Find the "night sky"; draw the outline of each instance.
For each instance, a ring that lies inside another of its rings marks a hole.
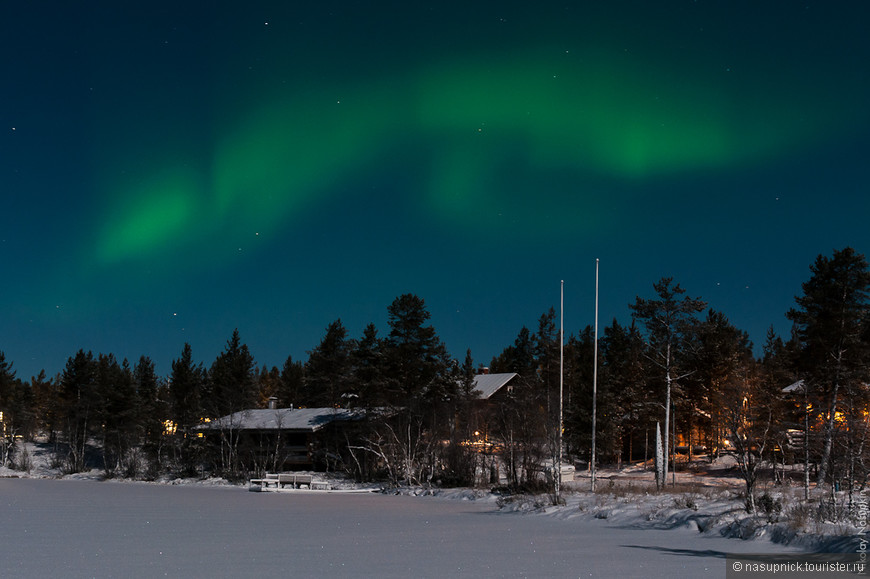
[[[723,313],[760,347],[769,326],[788,337],[786,316],[815,257],[847,246],[870,252],[870,42],[866,33],[870,9],[864,1],[812,1],[402,2],[66,2],[13,0],[0,6],[0,46],[3,56],[0,98],[0,348],[23,380],[43,369],[53,376],[78,349],[114,354],[120,359],[149,355],[163,375],[188,341],[197,360],[209,365],[237,327],[259,364],[280,366],[289,355],[304,361],[337,317],[355,339],[370,321],[387,335],[387,306],[401,293],[415,293],[425,300],[437,332],[458,359],[470,348],[477,363],[487,363],[552,306],[558,310],[560,280],[565,280],[565,333],[576,333],[594,320],[595,258],[600,258],[600,322],[628,321],[635,296],[653,297],[652,284],[666,275]]]

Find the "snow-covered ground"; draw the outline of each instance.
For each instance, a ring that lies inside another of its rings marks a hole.
[[[577,521],[500,512],[492,500],[470,501],[377,494],[253,493],[238,487],[216,486],[123,484],[112,482],[0,479],[0,507],[2,511],[0,573],[1,577],[246,577],[269,576],[334,577],[657,577],[725,577],[725,554],[735,552],[790,552],[786,547],[701,534],[691,528],[645,529],[603,521]]]
[[[638,468],[599,472],[598,492],[590,494],[588,478],[564,483],[564,505],[554,506],[547,495],[501,497],[484,490],[464,489],[433,490],[418,488],[378,494],[256,493],[218,479],[160,481],[167,484],[134,484],[126,481],[50,480],[60,476],[34,446],[30,474],[1,469],[0,477],[23,476],[42,480],[0,479],[0,540],[6,554],[0,558],[0,577],[26,577],[43,575],[152,577],[253,576],[266,573],[298,576],[518,576],[543,577],[612,576],[724,576],[727,553],[856,552],[863,531],[854,524],[810,521],[793,498],[803,489],[771,486],[766,492],[783,506],[780,513],[752,517],[743,512],[739,480],[726,464],[715,465],[716,472],[680,472],[673,492],[653,493],[651,475]],[[100,470],[62,477],[66,479],[102,479]],[[333,477],[331,485],[350,489],[353,484]]]

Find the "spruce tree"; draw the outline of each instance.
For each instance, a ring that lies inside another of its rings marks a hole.
[[[173,443],[172,447],[175,459],[182,472],[192,475],[197,465],[197,458],[196,438],[192,430],[205,415],[202,402],[206,374],[201,364],[194,364],[192,353],[192,349],[189,343],[185,343],[180,357],[172,362],[168,393],[171,419],[175,426],[172,438]]]
[[[255,362],[246,344],[242,344],[238,329],[235,329],[224,350],[214,361],[208,373],[207,392],[203,401],[205,410],[210,417],[216,418],[239,411],[255,407],[257,400],[257,390],[254,378]]]
[[[389,440],[389,448],[382,449],[381,454],[389,454],[393,479],[420,482],[424,474],[431,480],[436,472],[438,441],[443,440],[451,422],[445,412],[451,401],[455,401],[459,388],[453,362],[433,327],[427,324],[430,316],[422,299],[412,294],[405,294],[395,299],[388,309],[388,320],[391,330],[384,343],[384,356],[390,387],[390,403],[396,410],[392,417],[382,425],[379,435],[380,440]]]
[[[192,349],[189,343],[185,343],[180,357],[172,362],[169,384],[170,414],[179,434],[183,435],[191,428],[196,425],[203,416],[202,398],[204,382],[204,371],[201,364],[197,365],[193,360]]]
[[[302,398],[304,371],[304,367],[301,361],[293,361],[292,356],[288,356],[281,369],[279,386],[277,394],[279,406],[284,408],[293,407],[304,406]]]
[[[531,332],[527,327],[523,326],[519,332],[513,344],[504,349],[501,353],[493,359],[490,365],[492,373],[516,373],[526,378],[533,378],[538,368],[536,364],[533,338]]]
[[[338,407],[346,405],[346,393],[349,388],[350,376],[350,352],[353,344],[347,339],[347,331],[339,319],[329,324],[323,337],[317,347],[310,351],[303,379],[303,400],[305,405],[312,407]]]
[[[159,398],[160,381],[156,373],[153,361],[148,356],[141,356],[133,371],[133,380],[136,389],[138,402],[138,423],[145,453],[153,463],[159,464],[160,460],[159,454],[163,436],[164,421],[168,419],[167,410],[163,401]]]
[[[405,294],[395,299],[388,309],[388,321],[390,328],[390,333],[385,342],[385,352],[386,362],[390,372],[390,379],[398,385],[397,392],[400,396],[392,402],[396,404],[420,408],[437,402],[446,396],[455,395],[457,386],[450,371],[453,363],[444,345],[431,325],[427,325],[430,315],[422,298],[412,294]]]
[[[355,346],[350,355],[350,363],[352,370],[351,392],[355,406],[366,408],[373,408],[387,405],[392,397],[388,389],[383,342],[377,335],[377,330],[374,324],[370,323],[366,327],[361,338],[355,342]]]
[[[98,418],[99,394],[96,388],[96,362],[92,353],[79,350],[74,357],[69,358],[62,374],[60,392],[62,430],[67,444],[66,469],[70,472],[81,472],[84,468],[88,436],[99,426]]]

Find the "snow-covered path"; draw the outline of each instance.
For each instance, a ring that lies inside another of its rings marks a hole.
[[[789,552],[787,548],[768,543],[705,536],[688,529],[659,530],[616,527],[606,521],[561,520],[548,517],[498,512],[494,503],[439,498],[358,494],[251,493],[236,487],[181,486],[64,480],[0,479],[0,577],[255,577],[260,576],[337,577],[725,577],[725,552]]]

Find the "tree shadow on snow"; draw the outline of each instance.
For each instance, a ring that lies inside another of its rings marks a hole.
[[[658,551],[675,555],[710,558],[711,557],[724,559],[732,555],[725,552],[714,550],[703,550],[683,549],[654,546],[630,545],[620,545],[623,547],[640,549]],[[742,555],[740,557],[749,558],[750,556],[746,556]]]

